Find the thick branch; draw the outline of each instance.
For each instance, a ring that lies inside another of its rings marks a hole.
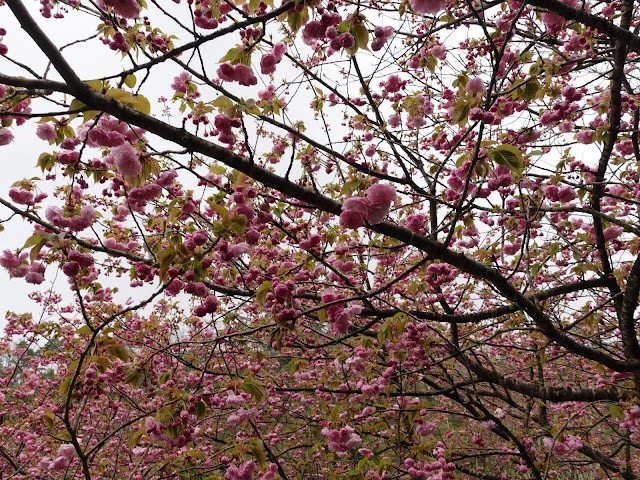
[[[625,43],[631,50],[640,50],[640,36],[636,35],[630,31],[620,27],[602,17],[589,13],[583,9],[576,9],[559,0],[529,0],[527,4],[543,8],[570,20],[575,20],[583,24],[597,29],[610,37]]]

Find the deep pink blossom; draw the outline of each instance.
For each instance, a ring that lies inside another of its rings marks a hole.
[[[210,17],[203,15],[198,16],[194,16],[194,24],[199,27],[203,29],[210,30],[217,28],[219,24],[218,20],[214,17]],[[223,3],[221,6],[227,5]],[[219,9],[222,10],[222,8]]]
[[[276,69],[277,62],[275,57],[272,53],[268,53],[263,55],[260,61],[261,73],[267,75],[274,73]]]
[[[0,146],[8,145],[9,144],[13,141],[14,137],[11,131],[10,130],[5,128],[6,129],[0,129]]]
[[[136,18],[140,12],[140,8],[136,0],[101,0],[99,4],[101,8],[105,9],[110,6],[116,14],[125,18]]]
[[[446,1],[440,0],[408,0],[411,6],[415,12],[423,14],[435,14],[445,8]]]
[[[565,20],[562,16],[550,12],[546,12],[542,14],[542,19],[545,26],[548,34],[553,35],[557,34],[561,30]]]
[[[390,26],[380,27],[382,26],[377,26],[374,30],[374,39],[371,43],[371,48],[373,51],[377,51],[381,50],[384,45],[392,38],[395,32],[394,27]]]
[[[179,75],[175,77],[171,87],[174,91],[179,92],[186,94],[187,93],[191,78],[190,74],[185,71],[179,74]]]
[[[217,73],[219,78],[224,81],[234,81],[244,86],[251,86],[257,84],[257,79],[252,70],[247,66],[240,64],[233,66],[228,63],[223,63],[218,67]]]
[[[343,211],[340,216],[339,223],[343,228],[351,229],[355,229],[360,227],[365,226],[365,218],[363,214],[359,212],[353,211]]]
[[[9,192],[9,196],[15,203],[28,205],[34,203],[34,195],[31,191],[20,190],[16,188],[11,188]]]

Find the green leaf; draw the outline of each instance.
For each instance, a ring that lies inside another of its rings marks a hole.
[[[214,165],[209,168],[209,170],[210,172],[215,175],[224,175],[226,172],[226,168],[221,165]]]
[[[85,122],[91,120],[97,116],[100,112],[96,110],[90,110],[83,112],[83,117]]]
[[[612,404],[608,405],[608,409],[610,416],[615,418],[624,419],[624,415],[620,407],[616,405]]]
[[[140,94],[139,94],[134,98],[136,99],[136,103],[134,105],[134,109],[146,115],[150,115],[151,111],[151,106],[149,100],[144,96]]]
[[[63,396],[67,394],[71,381],[71,377],[66,377],[62,382],[59,387],[59,394]]]
[[[220,96],[211,102],[212,106],[219,109],[222,112],[228,108],[233,106],[234,102],[229,98],[225,96]]]
[[[129,353],[127,349],[123,345],[119,344],[108,345],[108,350],[111,354],[126,363],[129,359]]]
[[[369,31],[363,23],[358,22],[354,24],[350,32],[353,36],[355,40],[355,46],[351,49],[347,49],[348,53],[352,55],[356,53],[358,49],[363,49],[368,50],[369,36]]]
[[[199,419],[201,419],[205,416],[206,412],[206,403],[201,400],[196,403],[195,408],[196,406],[196,414]]]
[[[505,166],[509,168],[514,176],[520,177],[526,166],[525,160],[521,152],[517,147],[507,144],[503,144],[489,151],[489,156],[493,162],[499,165]]]
[[[291,30],[295,33],[301,28],[304,23],[305,19],[309,16],[306,8],[301,12],[293,12],[289,13],[287,17],[287,21]]]
[[[272,289],[272,283],[268,281],[264,281],[257,290],[256,293],[256,298],[261,305],[264,305],[266,301],[266,296]]]
[[[220,216],[223,220],[227,218],[229,214],[229,213],[228,209],[221,205],[216,203],[210,203],[211,208],[215,210]]]
[[[228,50],[228,51],[218,62],[218,63],[222,63],[229,62],[233,63],[238,59],[242,52],[244,47],[240,47],[236,46]]]
[[[71,111],[83,108],[85,107],[85,104],[78,100],[74,98],[71,102],[69,106],[69,110]]]
[[[429,71],[433,73],[434,73],[437,66],[437,60],[431,55],[427,55],[425,58],[425,64]]]
[[[141,428],[137,430],[128,438],[126,445],[130,448],[132,448],[136,446],[139,442],[141,438],[144,434],[146,430],[144,429],[146,428]]]
[[[461,99],[455,102],[451,116],[451,123],[456,124],[462,127],[467,123],[467,119],[470,111],[470,105],[466,101]]]
[[[87,325],[83,325],[83,326],[77,329],[74,333],[78,335],[92,335],[93,333],[92,329]]]
[[[257,438],[252,438],[249,442],[248,446],[248,450],[254,455],[258,462],[261,467],[264,467],[267,457],[264,444],[262,440]]]
[[[540,85],[537,81],[533,80],[528,82],[520,87],[520,94],[523,99],[527,101],[533,100],[537,93],[540,87]]]
[[[168,274],[167,272],[171,265],[171,263],[174,258],[176,254],[175,248],[168,247],[160,252],[158,255],[159,267],[159,278],[162,283],[166,282]]]
[[[43,415],[43,419],[46,425],[49,429],[53,429],[54,427],[55,417],[50,408],[45,408],[45,414]]]
[[[40,252],[43,247],[47,243],[47,239],[43,238],[40,242],[31,249],[30,254],[30,262],[33,263],[37,258]]]
[[[38,232],[27,239],[25,243],[22,248],[23,249],[37,245],[40,241],[41,241],[42,237]]]
[[[259,404],[266,395],[266,390],[263,383],[256,379],[251,377],[249,377],[244,379],[244,380],[240,386],[244,391],[252,396],[252,397]]]
[[[118,101],[122,103],[133,104],[137,104],[137,99],[130,93],[118,88],[112,88],[107,91],[105,95]]]
[[[128,384],[133,385],[137,387],[141,383],[143,379],[143,375],[136,369],[132,368],[125,373],[125,382]]]
[[[89,86],[95,90],[100,91],[104,88],[104,82],[101,80],[89,80],[85,82],[84,83]]]
[[[135,76],[136,75],[130,74],[125,77],[124,82],[127,87],[132,88],[136,85],[137,80]]]

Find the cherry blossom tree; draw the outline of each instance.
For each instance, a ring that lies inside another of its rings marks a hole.
[[[332,0],[173,0],[40,0],[3,0],[0,19],[14,19],[47,61],[41,65],[22,54],[17,29],[0,24],[0,152],[3,160],[35,165],[39,173],[17,181],[1,199],[5,239],[20,222],[31,228],[21,249],[3,249],[0,259],[16,290],[3,293],[6,306],[27,286],[39,312],[9,312],[0,346],[0,477],[56,479],[472,479],[634,479],[640,476],[640,352],[637,311],[640,288],[640,146],[639,10],[634,1],[383,0],[376,2]],[[49,27],[75,32],[80,24],[96,32],[62,45]],[[90,55],[118,68],[85,77],[81,63]],[[26,143],[41,145],[39,158],[23,158]]]

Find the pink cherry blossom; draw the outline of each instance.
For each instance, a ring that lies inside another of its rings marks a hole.
[[[486,87],[484,81],[478,77],[474,77],[467,82],[466,88],[474,97],[481,94],[486,93]]]
[[[111,149],[111,153],[114,159],[115,164],[119,173],[126,177],[135,177],[139,175],[142,169],[142,166],[139,159],[139,155],[135,148],[131,146],[128,142],[124,143]]]
[[[100,3],[101,8],[105,9],[108,7],[112,7],[115,13],[120,16],[127,18],[136,18],[140,13],[140,8],[136,0],[101,0]]]
[[[543,22],[547,30],[550,35],[555,35],[560,31],[565,20],[564,17],[551,12],[546,12],[542,14]]]
[[[358,446],[362,443],[361,437],[355,433],[352,427],[348,426],[340,429],[333,429],[325,428],[321,430],[321,433],[328,438],[328,447],[330,451],[338,453],[343,453]]]
[[[38,125],[36,129],[36,136],[41,139],[47,141],[51,141],[53,140],[58,136],[53,126],[47,123],[43,123]]]
[[[6,129],[0,129],[0,146],[8,145],[9,144],[13,141],[14,137],[10,130],[5,128]]]
[[[371,48],[373,51],[377,51],[381,50],[384,45],[392,38],[395,32],[395,28],[391,26],[384,26],[386,27],[377,26],[374,30],[374,39],[371,44]]]
[[[11,188],[9,192],[9,197],[16,203],[28,205],[34,203],[34,195],[31,191],[20,190],[16,188]]]
[[[439,12],[445,7],[446,1],[440,0],[409,0],[409,2],[414,11],[418,13],[425,14],[435,14]]]
[[[251,461],[247,461],[238,467],[234,465],[230,465],[226,472],[224,476],[224,480],[253,480],[255,471],[257,470],[257,466],[255,462]]]
[[[220,80],[238,82],[240,85],[247,86],[257,85],[257,79],[250,68],[244,65],[240,64],[233,66],[228,63],[224,63],[219,66],[217,73]]]

